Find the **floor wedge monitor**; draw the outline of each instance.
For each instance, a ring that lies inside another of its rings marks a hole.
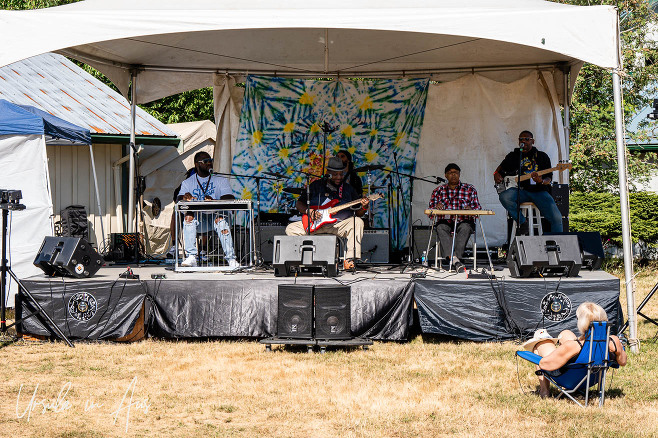
[[[512,277],[548,276],[561,276],[574,277],[578,275],[582,262],[580,250],[577,237],[573,235],[541,235],[539,236],[516,236],[509,249],[507,263]]]
[[[78,278],[88,278],[93,276],[100,268],[104,264],[104,260],[90,244],[85,239],[76,237],[52,236],[47,236],[44,241],[34,261],[34,265],[42,269],[48,275],[72,276]]]

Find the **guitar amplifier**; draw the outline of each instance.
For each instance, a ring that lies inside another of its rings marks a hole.
[[[383,228],[381,229],[372,229],[364,230],[361,245],[361,259],[363,263],[380,264],[388,264],[390,257],[390,232],[388,228]]]
[[[286,226],[274,223],[262,223],[260,230],[260,237],[257,232],[256,243],[260,242],[260,253],[263,260],[268,263],[272,263],[273,257],[274,240],[276,236],[285,236],[285,232]]]

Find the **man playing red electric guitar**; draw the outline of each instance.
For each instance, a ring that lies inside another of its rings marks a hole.
[[[339,157],[333,157],[328,160],[327,168],[329,179],[325,178],[314,181],[310,186],[310,203],[306,198],[306,193],[302,194],[298,200],[296,206],[300,213],[307,216],[311,221],[311,234],[331,234],[347,238],[347,245],[344,264],[345,269],[354,269],[354,259],[361,258],[361,242],[363,234],[364,222],[360,217],[366,212],[369,202],[369,198],[360,198],[360,207],[356,212],[357,217],[353,217],[354,210],[347,208],[341,210],[332,215],[332,219],[336,219],[334,223],[314,224],[324,216],[317,207],[329,204],[333,207],[359,200],[359,196],[351,185],[344,181],[344,177],[347,167]],[[309,234],[303,223],[309,221],[300,221],[289,224],[285,230],[288,236]]]

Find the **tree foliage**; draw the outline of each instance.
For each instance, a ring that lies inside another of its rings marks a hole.
[[[571,176],[571,189],[578,191],[606,191],[617,193],[619,188],[615,134],[612,75],[608,70],[586,63],[576,80],[571,107],[571,149],[570,157],[574,166]],[[621,42],[623,61],[622,82],[624,103],[623,108],[627,122],[656,96],[658,72],[658,45],[652,32],[657,22],[655,14],[646,0],[613,1],[609,0],[558,0],[558,2],[579,5],[603,4],[617,6],[620,16]],[[635,190],[640,183],[646,182],[655,170],[656,153],[636,154],[627,154],[630,190]],[[636,135],[636,141],[646,139],[649,134],[649,129]]]
[[[622,243],[621,230],[621,217],[619,197],[613,194],[600,192],[594,193],[572,192],[570,196],[570,231],[597,231],[601,234],[603,241],[620,247]],[[655,251],[658,247],[658,194],[646,192],[637,192],[629,194],[629,199],[633,241],[642,243],[646,249]]]
[[[39,9],[68,4],[76,2],[80,0],[0,0],[0,9],[12,10],[16,10]]]

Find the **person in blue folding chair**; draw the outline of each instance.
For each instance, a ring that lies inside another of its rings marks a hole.
[[[610,334],[605,309],[591,301],[580,304],[576,312],[578,329],[581,337],[566,329],[555,339],[550,337],[545,330],[537,330],[534,338],[522,345],[527,351],[517,351],[518,356],[537,365],[537,373],[540,384],[540,396],[544,398],[550,395],[550,382],[560,390],[560,396],[565,395],[579,405],[584,406],[571,395],[577,392],[584,392],[586,406],[589,398],[589,388],[598,382],[599,396],[599,405],[602,406],[605,398],[605,374],[609,367],[617,368],[626,364],[627,355],[618,337]]]

